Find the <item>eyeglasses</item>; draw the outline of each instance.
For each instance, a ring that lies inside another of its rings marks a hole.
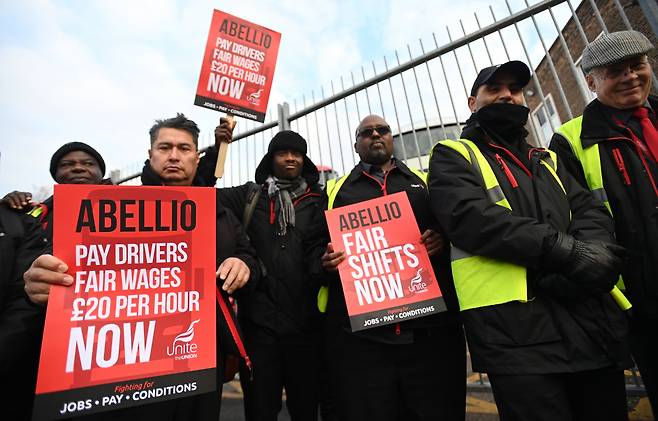
[[[636,60],[629,60],[615,65],[611,65],[603,69],[602,68],[602,73],[606,78],[611,79],[615,79],[630,72],[636,73],[647,69],[649,62],[646,58],[640,58]]]
[[[367,128],[363,129],[358,132],[358,137],[364,138],[365,137],[370,137],[374,134],[375,130],[380,136],[383,136],[391,132],[391,130],[389,126],[376,126],[378,127],[371,128]]]

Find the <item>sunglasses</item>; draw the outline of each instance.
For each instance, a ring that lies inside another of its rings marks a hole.
[[[374,133],[375,131],[381,136],[383,136],[391,132],[391,130],[389,126],[376,126],[378,127],[364,129],[358,132],[358,137],[365,138],[371,137]]]

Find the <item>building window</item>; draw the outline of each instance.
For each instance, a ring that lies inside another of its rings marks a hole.
[[[545,96],[545,107],[543,102],[532,112],[533,117],[537,127],[538,127],[539,142],[541,147],[548,147],[554,130],[553,128],[557,128],[562,124],[558,114],[551,93]]]

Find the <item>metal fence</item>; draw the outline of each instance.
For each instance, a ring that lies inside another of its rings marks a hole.
[[[218,183],[220,187],[238,185],[252,179],[256,166],[266,151],[269,140],[280,129],[293,129],[308,139],[310,159],[334,176],[348,172],[358,161],[353,147],[355,126],[368,114],[379,114],[389,122],[394,132],[396,157],[412,167],[422,170],[427,168],[429,150],[438,139],[457,137],[469,113],[467,106],[469,88],[478,71],[489,65],[515,59],[523,61],[534,69],[532,80],[524,92],[526,101],[532,112],[528,126],[530,143],[546,146],[551,133],[560,124],[578,114],[593,97],[586,87],[578,61],[584,45],[603,32],[632,28],[642,30],[655,41],[655,35],[652,29],[658,20],[650,6],[652,0],[641,0],[624,5],[618,0],[544,0],[531,5],[527,0],[521,0],[522,10],[513,10],[509,0],[505,0],[449,27],[415,43],[406,45],[405,51],[396,51],[389,57],[363,65],[357,73],[353,71],[309,94],[277,105],[275,112],[269,111],[268,123],[262,124],[241,120],[229,152],[225,175]],[[113,180],[123,184],[139,184],[140,163],[125,169],[113,171]],[[201,140],[201,146],[213,143],[211,128]],[[638,19],[635,8],[643,15]],[[654,85],[658,86],[655,74]]]
[[[218,187],[239,185],[253,179],[256,166],[266,151],[268,142],[278,130],[293,129],[307,139],[309,147],[308,155],[316,164],[335,176],[349,172],[359,160],[353,149],[355,127],[364,116],[376,113],[388,121],[394,132],[395,156],[411,167],[426,171],[429,152],[434,142],[443,138],[457,138],[469,113],[467,103],[470,87],[478,71],[487,66],[511,60],[522,60],[533,70],[532,80],[523,93],[531,112],[528,128],[530,143],[546,146],[547,138],[559,124],[579,114],[592,97],[586,86],[579,62],[583,47],[602,33],[626,29],[641,29],[655,44],[658,28],[658,15],[654,0],[625,1],[615,0],[544,0],[531,4],[523,0],[519,11],[506,0],[474,14],[471,18],[453,22],[453,26],[412,44],[388,57],[362,65],[360,69],[302,97],[277,105],[274,112],[270,111],[265,125],[240,119],[237,133],[229,149],[224,178],[218,181]],[[118,183],[139,184],[139,165],[113,174]],[[636,395],[644,390],[634,370],[628,390]],[[214,142],[211,128],[200,142],[208,145]],[[488,387],[488,383],[481,379],[469,388]],[[658,84],[654,73],[654,87]]]

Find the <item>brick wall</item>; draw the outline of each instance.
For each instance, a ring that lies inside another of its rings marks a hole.
[[[580,115],[586,104],[581,93],[578,82],[569,65],[567,57],[558,37],[549,50],[564,91],[569,108],[574,116]],[[545,96],[551,94],[562,123],[568,120],[567,106],[561,98],[555,79],[551,71],[546,56],[535,69]],[[633,28],[645,34],[654,45],[658,45],[658,40],[647,22],[639,5],[633,0],[619,0]],[[592,41],[603,31],[596,17],[589,1],[583,0],[576,10],[577,15],[588,40]],[[597,0],[596,4],[609,31],[613,32],[627,29],[624,25],[613,0]],[[574,62],[578,60],[585,46],[575,22],[571,19],[564,28],[562,32]],[[537,88],[532,80],[526,89],[526,100],[530,109],[534,111],[541,102]],[[655,49],[650,55],[654,66],[654,73],[658,68],[658,53]],[[658,94],[658,87],[654,86],[652,91]],[[528,95],[530,90],[534,95]]]

